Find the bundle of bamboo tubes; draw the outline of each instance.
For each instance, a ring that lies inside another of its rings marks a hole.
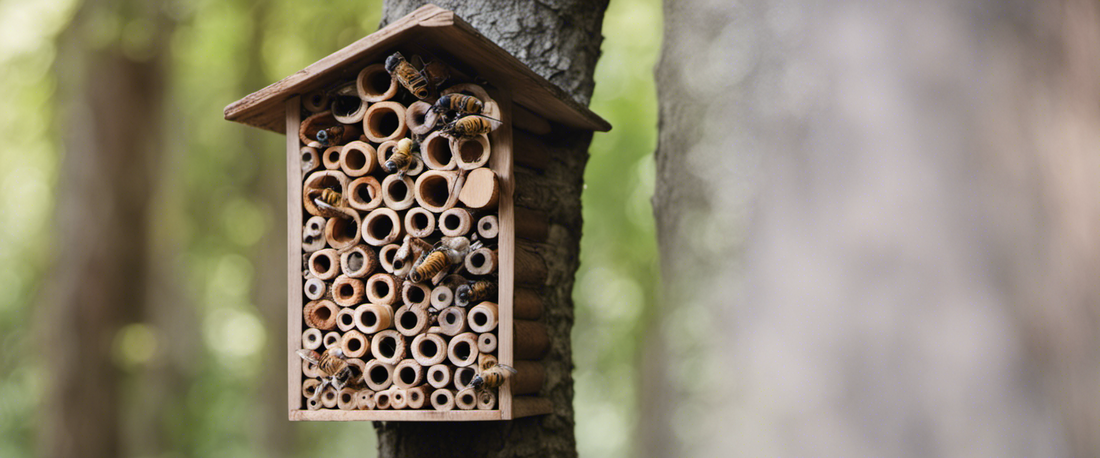
[[[350,374],[342,387],[326,382],[325,365],[303,361],[302,396],[308,409],[370,410],[374,409],[497,410],[499,391],[471,386],[488,362],[499,358],[498,261],[498,175],[488,166],[493,147],[488,131],[496,127],[500,109],[481,86],[464,82],[472,80],[435,61],[410,74],[404,64],[416,69],[411,62],[390,58],[399,64],[389,71],[390,59],[365,67],[356,78],[303,96],[304,120],[300,126],[303,190],[303,349],[322,354],[336,347]],[[518,290],[515,299],[515,333],[516,375],[510,379],[513,395],[538,392],[546,375],[537,360],[549,350],[547,331],[534,321],[541,313],[541,300],[529,290]],[[517,264],[525,261],[517,249]]]

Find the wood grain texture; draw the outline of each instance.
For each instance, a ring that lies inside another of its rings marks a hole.
[[[288,349],[287,353],[288,363],[288,406],[292,421],[294,412],[303,408],[302,398],[300,394],[302,379],[301,363],[296,351],[301,348],[303,294],[302,292],[303,282],[301,269],[303,208],[299,198],[302,194],[301,157],[299,153],[301,146],[297,135],[286,135],[287,172],[287,321]],[[292,97],[285,102],[286,122],[286,132],[297,133],[300,121],[300,97]]]

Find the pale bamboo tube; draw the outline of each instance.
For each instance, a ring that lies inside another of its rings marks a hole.
[[[340,151],[343,149],[339,146],[332,146],[325,149],[321,154],[323,167],[328,170],[340,170]]]
[[[314,328],[310,328],[302,333],[302,345],[304,349],[315,350],[321,346],[322,335],[319,329]]]
[[[325,350],[334,346],[338,346],[340,342],[342,337],[340,333],[335,331],[332,331],[325,334],[322,339]]]
[[[347,357],[354,358],[359,358],[367,356],[370,346],[368,338],[362,333],[353,329],[348,331],[344,334],[340,345],[341,349]]]
[[[320,384],[319,380],[314,378],[310,378],[303,381],[302,386],[302,393],[303,397],[307,398],[312,398],[316,394],[316,390]]]
[[[376,160],[380,170],[385,170],[385,164],[391,157],[398,142],[394,139],[389,141],[383,142],[377,147]]]
[[[311,300],[318,300],[325,296],[327,289],[325,282],[315,277],[311,276],[305,280],[305,283],[303,287],[303,292],[306,297]]]
[[[319,300],[317,301],[312,301],[306,304],[303,310],[303,315],[305,323],[310,327],[328,331],[336,328],[336,316],[339,310],[334,302],[326,300]]]
[[[348,177],[340,171],[336,170],[321,170],[313,173],[309,175],[303,185],[303,205],[307,213],[311,215],[329,217],[338,215],[330,211],[322,212],[314,203],[313,199],[318,196],[323,189],[333,189],[341,194],[341,201],[339,206],[343,205],[346,201],[346,190],[348,187]]]
[[[316,396],[318,397],[308,398],[306,401],[307,408],[312,411],[319,410],[322,406],[320,396]]]
[[[340,266],[344,276],[355,279],[365,278],[369,275],[377,268],[378,264],[377,256],[374,251],[366,245],[361,244],[353,247],[345,251],[340,254]]]
[[[392,322],[393,314],[392,306],[384,305],[365,304],[359,306],[355,309],[354,318],[357,329],[366,334],[372,334],[388,328]]]
[[[529,361],[516,361],[513,366],[517,372],[510,377],[511,388],[514,395],[533,394],[538,393],[541,389],[545,381],[546,376],[544,367],[541,363]]]
[[[333,92],[335,96],[331,100],[330,107],[335,119],[343,124],[355,124],[361,122],[369,105],[369,104],[360,98],[357,92],[356,84],[350,81]]]
[[[518,207],[515,208],[515,232],[517,237],[538,242],[542,242],[547,239],[549,231],[549,222],[548,217],[545,212]]]
[[[382,203],[382,191],[381,185],[375,177],[365,176],[353,180],[349,185],[349,190],[346,198],[350,207],[358,210],[369,211],[379,207]]]
[[[473,379],[476,374],[476,368],[472,365],[465,367],[459,367],[454,370],[453,379],[453,385],[459,390],[461,390],[470,387]]]
[[[515,164],[527,168],[541,171],[548,168],[550,161],[551,155],[542,141],[537,138],[519,131],[513,130],[513,157]]]
[[[468,210],[461,208],[452,208],[443,212],[439,218],[439,228],[444,236],[464,236],[469,233],[473,223],[473,219]]]
[[[432,249],[432,245],[419,238],[411,235],[406,235],[399,249],[394,253],[392,263],[392,273],[396,276],[403,278],[407,277],[411,271],[415,262],[424,254]]]
[[[308,361],[303,360],[302,365],[302,370],[304,375],[308,378],[318,378],[326,376],[318,367],[317,365]],[[315,352],[314,358],[319,358],[320,354]]]
[[[465,268],[473,275],[488,275],[492,273],[496,270],[498,263],[498,252],[494,249],[483,247],[469,252],[464,261]]]
[[[366,285],[366,296],[368,301],[373,304],[392,305],[400,300],[397,277],[384,273],[376,273],[368,278]]]
[[[422,136],[429,133],[438,121],[438,114],[432,110],[432,105],[426,102],[418,101],[410,105],[406,111],[406,123],[410,131],[414,134]]]
[[[407,336],[414,336],[422,333],[426,331],[430,324],[430,316],[425,308],[417,307],[413,307],[409,305],[404,305],[397,309],[394,316],[394,322],[396,330],[400,333]]]
[[[304,175],[316,169],[321,166],[320,151],[316,148],[308,146],[300,148],[301,160],[301,170]]]
[[[517,360],[538,360],[545,356],[549,349],[550,345],[548,333],[543,325],[537,322],[522,320],[514,320],[514,358]]]
[[[449,411],[453,410],[455,406],[454,393],[453,391],[445,388],[439,388],[432,392],[430,399],[431,404],[436,411]]]
[[[338,393],[333,386],[330,385],[326,387],[322,393],[321,400],[322,406],[326,408],[333,408],[337,407],[338,403]]]
[[[360,231],[361,221],[358,212],[348,209],[346,213],[349,217],[335,217],[329,218],[326,224],[324,232],[324,237],[327,244],[335,249],[343,249],[357,244],[360,240]]]
[[[418,334],[413,340],[411,346],[411,352],[414,360],[423,366],[427,367],[443,363],[447,358],[447,351],[448,345],[445,339],[441,336],[437,334]]]
[[[357,398],[357,409],[362,410],[372,410],[375,408],[374,393],[373,391],[366,389],[358,390],[356,396]]]
[[[488,168],[483,167],[474,169],[467,175],[458,196],[459,201],[469,208],[478,210],[495,208],[499,200],[500,188],[495,172]]]
[[[382,362],[389,364],[396,364],[406,358],[406,344],[403,336],[390,328],[379,332],[371,339],[371,353],[373,357]]]
[[[341,170],[349,177],[360,177],[372,173],[378,168],[375,158],[375,148],[369,144],[361,141],[352,141],[341,148],[338,162]]]
[[[413,207],[404,215],[404,226],[407,233],[413,237],[422,238],[430,236],[436,230],[436,217],[432,212],[420,207]]]
[[[480,371],[486,370],[498,364],[498,360],[495,355],[487,354],[479,354],[476,368]]]
[[[348,358],[346,362],[351,373],[348,384],[357,385],[362,383],[362,379],[366,369],[366,363],[360,358]]]
[[[466,312],[462,307],[452,306],[444,309],[438,314],[438,322],[443,334],[450,336],[455,336],[468,330]]]
[[[458,392],[455,396],[455,403],[458,408],[462,410],[471,410],[476,408],[477,404],[477,395],[474,388],[467,388]]]
[[[301,98],[302,106],[312,113],[322,112],[328,108],[330,100],[328,93],[323,90],[315,90],[306,94]]]
[[[440,213],[455,206],[462,188],[463,179],[457,171],[451,171],[430,170],[417,177],[414,186],[414,196],[419,205],[433,212]]]
[[[338,394],[338,408],[341,410],[357,410],[357,405],[356,390],[349,387],[343,387]]]
[[[529,248],[522,244],[517,243],[514,253],[514,268],[515,270],[514,279],[516,283],[537,286],[545,285],[548,274],[547,268],[545,263],[541,256],[536,253],[533,248]]]
[[[390,387],[393,382],[393,374],[394,366],[376,359],[367,362],[366,369],[363,379],[369,388],[377,393]]]
[[[354,310],[350,308],[345,307],[340,309],[337,315],[337,328],[343,333],[355,328],[354,314]]]
[[[394,268],[393,264],[395,260],[395,256],[401,246],[397,244],[387,244],[380,249],[378,255],[380,265],[385,272],[394,273]]]
[[[436,364],[428,367],[426,378],[429,385],[435,388],[443,388],[451,384],[453,368],[445,364]]]
[[[430,304],[430,291],[428,287],[421,283],[404,282],[402,288],[402,298],[404,303],[414,308],[422,308],[426,309]]]
[[[392,408],[392,391],[388,390],[377,391],[374,396],[375,402],[375,408],[378,410],[386,410]]]
[[[332,285],[333,301],[338,305],[345,307],[353,306],[363,302],[365,295],[363,282],[356,278],[352,278],[345,275],[340,275],[334,280]]]
[[[480,218],[477,224],[478,235],[485,239],[493,239],[497,238],[499,231],[499,225],[497,215],[487,215]]]
[[[391,408],[398,410],[407,408],[407,402],[406,391],[403,389],[394,387],[390,389],[391,397]]]
[[[413,359],[404,359],[397,364],[395,368],[394,383],[399,389],[407,389],[419,385],[423,382],[424,372],[423,367]]]
[[[537,135],[548,135],[551,131],[551,124],[544,118],[518,105],[512,105],[512,123],[515,128]]]
[[[382,193],[383,201],[386,206],[394,210],[405,210],[413,206],[415,202],[415,197],[412,190],[414,183],[412,179],[406,176],[399,176],[396,174],[392,174],[385,177],[382,183]]]
[[[449,341],[447,352],[449,361],[454,365],[460,367],[464,367],[472,365],[476,362],[479,354],[477,347],[477,335],[471,332],[465,332],[455,336]]]
[[[472,170],[483,166],[489,162],[491,148],[489,140],[486,134],[482,134],[471,138],[452,138],[448,143],[455,161],[458,168],[464,170]]]
[[[383,63],[368,66],[359,73],[356,80],[356,87],[359,97],[366,102],[379,102],[387,100],[394,97],[397,93],[399,84],[386,70]]]
[[[377,208],[369,213],[364,220],[362,226],[362,235],[363,241],[372,246],[380,246],[393,243],[401,238],[402,232],[401,220],[397,213],[393,210],[388,208]]]
[[[541,317],[543,310],[543,302],[537,291],[531,289],[517,288],[515,290],[513,302],[513,315],[515,319],[536,320]]]
[[[442,135],[441,131],[436,131],[427,136],[420,144],[421,158],[428,169],[435,170],[452,170],[456,168],[456,162],[451,150],[448,138]]]
[[[419,409],[423,408],[427,400],[429,394],[427,389],[422,385],[406,389],[406,396],[408,403],[408,407],[411,409]]]
[[[482,410],[491,410],[496,407],[497,397],[495,390],[481,390],[477,392],[477,409]]]
[[[487,354],[496,351],[498,344],[496,335],[492,333],[483,333],[478,336],[477,344],[479,352]]]
[[[405,120],[405,108],[402,104],[392,101],[384,101],[372,104],[368,109],[363,119],[363,127],[364,135],[371,141],[377,143],[399,139],[405,136],[407,132],[407,126]]]
[[[490,332],[497,327],[498,313],[498,305],[493,302],[485,301],[475,306],[469,310],[467,320],[469,326],[472,331],[480,333]]]
[[[306,253],[312,253],[325,247],[324,228],[326,221],[324,217],[318,216],[313,216],[308,219],[303,227],[303,251]]]
[[[453,302],[454,295],[452,289],[446,286],[441,285],[434,288],[431,292],[431,297],[430,302],[432,307],[437,310],[442,310],[448,307],[450,307]]]
[[[422,173],[426,168],[422,160],[419,157],[415,156],[412,158],[412,162],[406,172],[406,176],[415,177]]]

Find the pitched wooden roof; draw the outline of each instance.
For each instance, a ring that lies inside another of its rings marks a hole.
[[[425,5],[408,15],[291,75],[227,106],[224,111],[225,119],[281,133],[285,131],[285,99],[328,86],[339,80],[351,80],[365,65],[382,61],[391,51],[398,50],[449,55],[448,64],[462,63],[494,85],[511,89],[513,101],[533,112],[551,121],[578,128],[607,132],[611,127],[608,122],[575,100],[563,90],[535,73],[524,64],[484,36],[454,13],[434,5]]]

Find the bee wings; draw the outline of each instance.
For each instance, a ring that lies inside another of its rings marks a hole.
[[[311,350],[302,349],[297,351],[297,353],[302,359],[307,361],[313,364],[319,364],[319,360],[315,352]]]

